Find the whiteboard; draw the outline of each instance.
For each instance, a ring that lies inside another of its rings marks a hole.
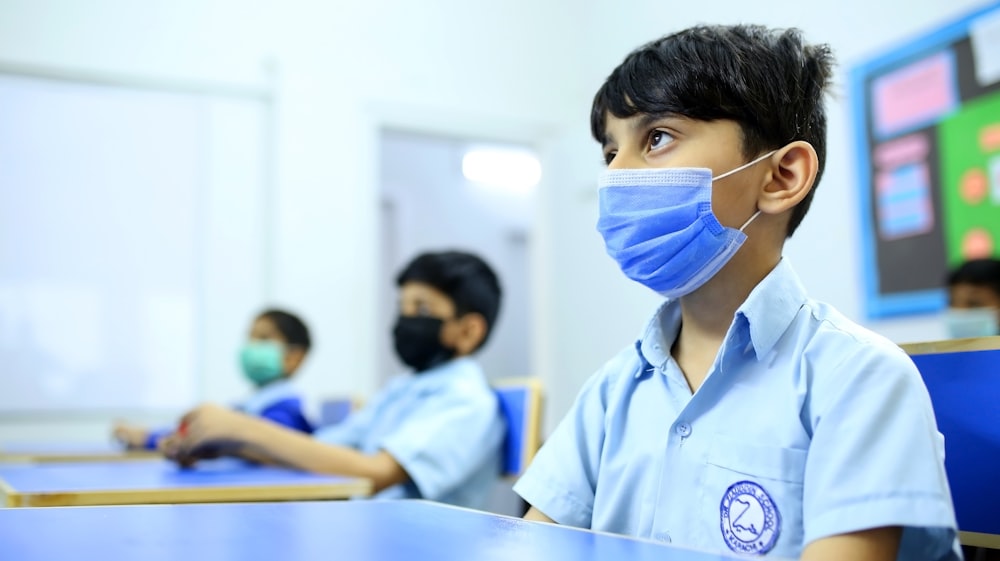
[[[205,384],[205,372],[235,372],[233,356],[253,311],[265,299],[267,282],[267,148],[265,134],[270,105],[266,100],[197,94],[0,74],[0,413],[34,413],[109,410],[178,410],[206,397],[227,398],[239,385]]]

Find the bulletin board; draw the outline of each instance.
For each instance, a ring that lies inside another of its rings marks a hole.
[[[894,48],[853,68],[851,78],[862,233],[861,237],[867,317],[872,318],[937,311],[946,307],[945,277],[949,269],[968,259],[1000,255],[1000,1]]]

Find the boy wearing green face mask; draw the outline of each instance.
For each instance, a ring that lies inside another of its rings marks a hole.
[[[302,401],[289,381],[302,363],[311,345],[311,339],[308,329],[302,320],[293,314],[282,310],[272,309],[259,314],[253,322],[248,340],[239,352],[239,361],[244,377],[257,388],[254,394],[234,409],[243,413],[259,417],[300,432],[312,433],[314,428],[302,411]],[[152,430],[120,423],[114,427],[113,436],[129,448],[157,449],[161,440],[172,433],[173,429]]]
[[[413,370],[393,380],[361,409],[336,426],[321,429],[312,437],[215,406],[202,406],[185,416],[187,430],[164,445],[166,455],[185,465],[206,456],[230,455],[322,473],[370,478],[378,498],[420,498],[482,509],[500,472],[500,452],[506,430],[497,399],[474,356],[487,339],[498,313],[501,293],[497,276],[483,260],[469,253],[451,251],[419,255],[399,273],[399,317],[392,331],[398,357]]]

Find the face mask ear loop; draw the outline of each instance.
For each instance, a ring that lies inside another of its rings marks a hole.
[[[750,225],[761,213],[761,210],[757,210],[739,229],[742,233],[744,231],[746,227]]]
[[[729,171],[712,178],[712,182],[725,178],[729,176],[745,169],[769,157],[777,152],[777,148],[759,157],[758,158]]]

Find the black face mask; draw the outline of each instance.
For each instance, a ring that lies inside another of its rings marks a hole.
[[[393,330],[394,344],[398,356],[403,363],[411,367],[418,373],[428,370],[453,358],[456,350],[445,347],[440,341],[440,334],[444,321],[438,318],[415,316],[399,316]]]

